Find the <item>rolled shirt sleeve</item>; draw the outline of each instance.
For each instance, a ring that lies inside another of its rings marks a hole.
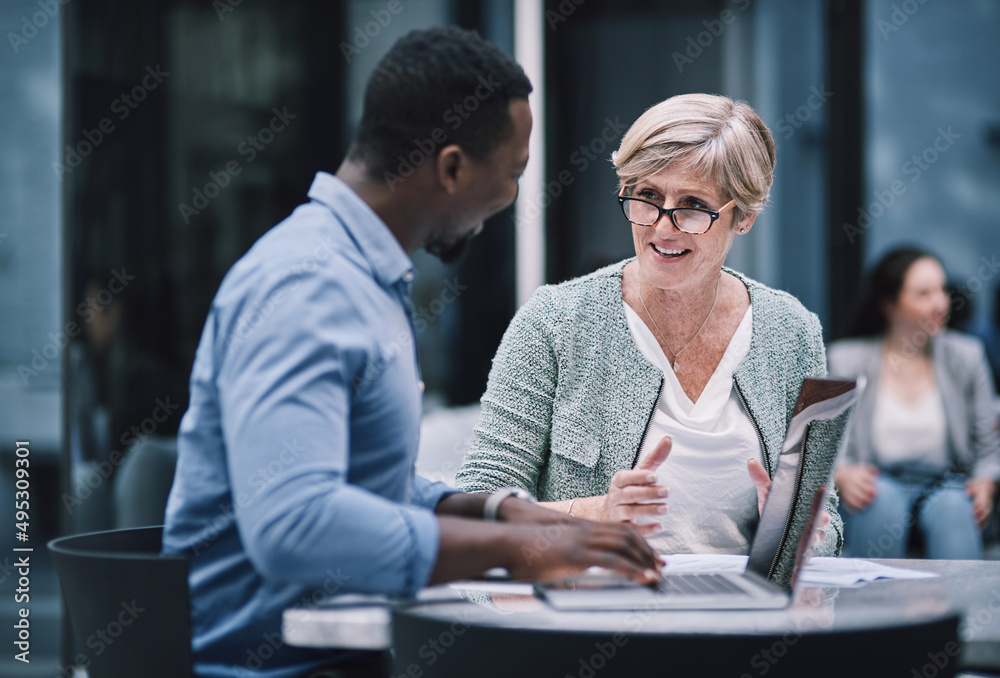
[[[442,499],[451,494],[461,493],[461,491],[439,481],[432,481],[419,475],[415,475],[412,495],[410,500],[412,504],[429,509],[433,511]]]
[[[259,305],[272,300],[270,316],[239,341],[217,340],[218,383],[224,440],[239,533],[249,559],[267,581],[320,581],[333,563],[341,569],[351,590],[410,595],[426,584],[436,557],[439,538],[437,520],[425,506],[444,491],[413,479],[413,459],[416,441],[401,441],[392,434],[405,435],[407,419],[419,418],[419,394],[414,403],[407,393],[378,393],[394,379],[416,381],[409,369],[411,345],[385,348],[355,303],[358,293],[322,270],[311,274],[281,276],[256,292]],[[410,328],[404,321],[388,336],[389,342]],[[416,506],[405,504],[412,486],[418,489]]]

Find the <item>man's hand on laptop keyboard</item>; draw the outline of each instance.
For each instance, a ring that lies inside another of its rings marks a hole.
[[[660,580],[662,561],[632,524],[624,523],[608,523],[565,517],[561,524],[520,523],[512,524],[510,558],[505,566],[512,578],[523,580],[551,579],[579,573],[593,566],[605,568],[642,584],[651,584]]]

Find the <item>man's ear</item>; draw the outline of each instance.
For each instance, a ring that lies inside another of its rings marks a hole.
[[[449,194],[453,194],[457,191],[460,181],[460,176],[468,159],[459,145],[451,143],[440,150],[435,159],[435,177],[440,186]]]

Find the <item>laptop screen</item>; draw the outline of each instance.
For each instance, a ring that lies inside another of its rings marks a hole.
[[[858,397],[859,385],[856,380],[806,378],[803,382],[789,423],[776,470],[772,475],[771,487],[749,553],[748,570],[774,582],[787,590],[791,589],[798,546],[815,519],[813,514],[822,509],[823,502],[813,500],[831,475],[836,458],[836,449],[825,450],[819,455],[816,450],[807,451],[807,442],[815,424],[845,416]]]

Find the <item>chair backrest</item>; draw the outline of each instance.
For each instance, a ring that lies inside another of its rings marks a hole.
[[[177,437],[150,436],[138,440],[127,450],[123,461],[114,478],[114,527],[118,529],[160,525],[164,522],[165,510],[174,476],[177,459]]]
[[[178,678],[192,675],[191,634],[187,559],[177,556],[161,556],[162,526],[157,526],[68,536],[52,540],[48,545],[68,608],[78,646],[74,659],[87,667],[89,678],[122,678],[136,676],[147,678]]]

